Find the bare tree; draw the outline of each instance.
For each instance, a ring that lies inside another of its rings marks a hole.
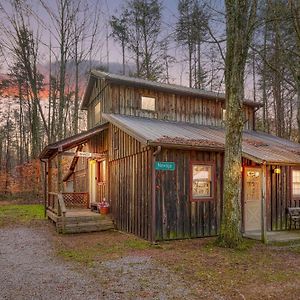
[[[1,26],[2,38],[1,43],[12,59],[10,60],[15,64],[11,69],[22,74],[22,81],[28,85],[28,96],[31,102],[31,116],[32,120],[31,133],[32,136],[31,141],[32,145],[31,154],[32,157],[37,157],[41,149],[40,140],[41,127],[40,118],[42,119],[43,128],[47,136],[49,137],[49,132],[44,112],[40,100],[40,95],[39,95],[43,85],[43,76],[38,72],[39,46],[39,35],[38,31],[34,32],[30,27],[30,24],[24,19],[29,20],[30,11],[27,5],[23,4],[23,2],[15,0],[11,0],[11,9],[15,12],[12,14],[3,8],[2,8],[1,12],[6,20],[6,26]]]

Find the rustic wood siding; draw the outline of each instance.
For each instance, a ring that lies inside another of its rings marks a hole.
[[[79,158],[78,162],[76,166],[74,174],[71,178],[74,183],[74,192],[89,192],[89,184],[88,179],[89,181],[88,160],[85,158]],[[84,147],[82,151],[86,151],[94,153],[104,153],[108,151],[109,136],[108,135],[109,132],[108,129],[91,138],[88,142]],[[96,196],[99,201],[108,196],[107,183],[105,184],[101,184],[97,185]],[[106,166],[106,174],[108,174],[108,163]]]
[[[299,201],[295,201],[292,197],[292,193],[291,188],[292,184],[291,179],[291,173],[292,167],[288,166],[281,166],[273,165],[271,166],[267,166],[266,179],[266,204],[267,230],[269,231],[284,230],[289,229],[289,222],[288,217],[286,214],[286,208],[289,207],[299,206]],[[253,163],[249,160],[243,159],[243,166],[261,167],[261,165]],[[243,221],[244,225],[244,188],[242,185],[242,201]],[[274,171],[275,168],[279,168],[281,170],[280,174],[275,174]]]
[[[222,198],[223,157],[221,153],[214,152],[192,151],[187,151],[171,149],[163,149],[161,153],[156,157],[156,161],[172,161],[176,163],[176,171],[156,171],[156,240],[162,240],[188,238],[197,237],[212,236],[218,234],[220,221],[220,213]],[[190,201],[190,165],[191,161],[214,162],[216,175],[215,188],[215,196],[214,200],[199,201],[193,202]]]
[[[296,203],[292,200],[291,195],[291,167],[287,166],[269,166],[267,169],[268,175],[267,179],[268,191],[269,195],[267,205],[267,230],[281,230],[288,229],[288,219],[286,213],[286,208],[295,206]],[[281,174],[275,174],[273,170],[276,167],[281,168]]]
[[[79,159],[76,166],[75,171],[71,178],[69,178],[73,180],[73,186],[74,192],[88,192],[87,177],[87,162],[86,158],[79,158]]]
[[[102,112],[107,111],[108,99],[110,99],[110,86],[106,83],[104,79],[96,79],[93,87],[90,98],[87,111],[87,127],[88,129],[92,128],[97,125],[102,124],[106,122],[103,118],[102,116]],[[95,107],[100,101],[100,118],[99,122],[96,123],[95,118]]]
[[[110,130],[106,129],[104,131],[98,134],[90,139],[87,144],[88,146],[88,151],[94,153],[100,153],[107,152],[109,147],[109,131]]]
[[[88,108],[88,129],[94,126],[105,122],[101,115],[100,119],[100,123],[95,124],[94,113],[95,106],[100,100],[101,106],[101,112],[108,113],[122,114],[156,119],[186,122],[194,124],[217,126],[225,126],[222,117],[222,110],[224,107],[224,102],[217,100],[211,100],[193,96],[178,95],[173,93],[160,92],[152,89],[138,88],[124,85],[108,84],[102,79],[98,79],[93,88],[91,95],[91,101]],[[146,111],[141,109],[141,96],[156,97],[156,111]],[[254,113],[253,108],[249,106],[244,106],[245,129],[253,130],[254,122]],[[102,91],[98,98],[96,96]],[[95,97],[96,99],[92,101]]]
[[[108,161],[109,169],[108,179],[109,181],[109,198],[111,202],[112,212],[117,228],[137,235],[150,241],[152,232],[151,227],[152,214],[151,211],[152,207],[151,203],[152,199],[152,149],[144,147],[141,143],[110,123],[109,130],[109,163]]]
[[[130,136],[123,131],[117,127],[111,124],[109,126],[110,137],[110,141],[109,154],[110,160],[114,160],[118,159],[135,154],[142,151],[143,150],[143,146],[141,143],[131,136]]]

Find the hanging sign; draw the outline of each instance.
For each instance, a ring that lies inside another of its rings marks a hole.
[[[155,170],[166,171],[174,171],[175,169],[175,162],[155,162]]]
[[[93,158],[102,158],[107,156],[105,154],[95,153],[85,152],[77,151],[76,154],[77,157]]]

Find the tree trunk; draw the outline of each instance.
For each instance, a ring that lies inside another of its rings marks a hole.
[[[76,50],[75,68],[76,66],[75,73],[75,93],[74,106],[73,123],[74,125],[73,130],[74,134],[76,134],[78,133],[79,125],[79,63],[77,59],[77,52]]]
[[[244,86],[244,74],[249,45],[252,36],[253,24],[256,14],[256,1],[226,0],[226,20],[227,46],[225,64],[226,113],[226,129],[225,152],[224,180],[223,203],[223,210],[221,228],[218,241],[221,246],[235,248],[240,246],[242,240],[241,227],[241,170],[242,148],[243,112]]]
[[[192,87],[193,84],[192,83],[193,74],[191,73],[193,73],[192,70],[192,56],[193,52],[192,50],[192,46],[193,45],[189,44],[188,50],[189,70],[189,87]]]

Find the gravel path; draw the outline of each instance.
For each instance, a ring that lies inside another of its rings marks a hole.
[[[188,287],[174,274],[159,266],[149,257],[124,257],[118,260],[95,263],[93,267],[83,270],[72,264],[63,261],[55,256],[51,240],[51,233],[46,230],[35,228],[18,227],[16,228],[0,228],[0,299],[73,299],[192,299],[196,299],[189,293],[192,289]]]
[[[102,293],[98,285],[98,289],[92,288],[96,286],[91,280],[74,270],[71,265],[63,263],[58,259],[53,256],[52,247],[45,233],[38,229],[21,227],[19,228],[10,228],[0,229],[0,298],[3,299],[96,299],[102,299]]]

